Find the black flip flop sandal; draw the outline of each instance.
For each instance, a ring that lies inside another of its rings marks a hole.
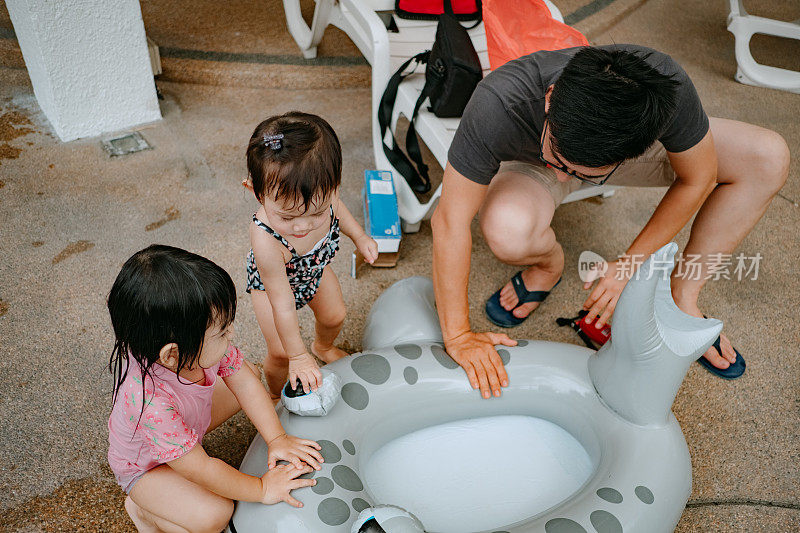
[[[527,319],[527,316],[523,318],[519,318],[513,315],[513,310],[526,303],[533,302],[543,302],[549,295],[552,290],[561,282],[561,277],[549,291],[528,291],[525,286],[521,276],[522,271],[515,274],[511,279],[513,286],[518,298],[518,304],[511,310],[506,310],[500,303],[500,293],[502,288],[495,292],[486,302],[485,309],[487,316],[492,323],[500,327],[507,328],[518,326]]]

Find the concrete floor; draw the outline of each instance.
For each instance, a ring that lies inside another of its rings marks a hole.
[[[369,70],[352,44],[337,30],[330,31],[320,48],[321,64],[305,65],[286,31],[279,3],[248,0],[224,3],[205,1],[141,2],[147,31],[164,49],[164,78],[158,81],[164,121],[138,129],[154,149],[120,158],[108,158],[95,138],[60,144],[36,103],[4,7],[0,4],[0,388],[0,529],[6,531],[132,531],[105,458],[111,380],[104,369],[113,341],[104,300],[121,263],[133,252],[153,242],[172,244],[206,255],[228,270],[240,289],[244,283],[243,258],[249,246],[246,227],[256,204],[238,184],[245,173],[244,147],[254,125],[267,115],[297,108],[326,116],[339,134],[344,152],[343,196],[355,214],[363,170],[371,167]],[[800,200],[800,166],[793,160],[788,183],[738,252],[763,255],[758,280],[710,282],[700,300],[704,311],[724,320],[726,331],[748,360],[747,374],[735,383],[718,380],[694,364],[673,408],[685,432],[693,461],[694,491],[677,531],[800,531],[800,395],[796,367],[799,337],[790,303],[800,301],[798,274],[800,211],[790,200]],[[685,0],[618,0],[575,24],[595,42],[636,42],[670,52],[692,76],[709,114],[755,123],[781,132],[796,157],[800,145],[800,95],[741,85],[734,82],[733,37],[725,31],[726,5]],[[622,252],[649,217],[663,190],[627,189],[608,199],[567,204],[558,210],[553,224],[566,252],[568,269],[560,287],[534,317],[512,332],[515,337],[577,342],[573,332],[554,327],[554,318],[573,315],[585,298],[574,266],[581,251],[591,249],[608,258]],[[358,351],[365,313],[378,294],[393,282],[411,275],[430,275],[430,227],[424,224],[420,233],[404,237],[401,262],[394,270],[363,270],[357,282],[348,277],[349,240],[334,264],[350,312],[340,342],[345,349]],[[472,322],[477,329],[491,326],[482,313],[483,301],[516,270],[495,262],[476,228],[470,295]],[[255,431],[241,414],[204,440],[207,451],[237,466]],[[265,350],[248,298],[241,290],[236,341],[253,362],[261,359]],[[797,44],[764,38],[754,45],[756,55],[798,69]],[[767,0],[748,6],[754,13],[791,20],[800,17],[800,5]],[[589,2],[567,0],[558,4],[567,16]],[[308,340],[314,331],[309,311],[301,312],[301,325]],[[685,229],[677,239],[684,244],[689,233]]]

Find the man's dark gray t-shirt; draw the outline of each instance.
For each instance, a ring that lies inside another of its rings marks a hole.
[[[540,143],[544,118],[545,93],[550,85],[554,84],[567,63],[581,47],[561,50],[537,52],[509,62],[489,74],[477,87],[466,108],[448,153],[448,161],[460,174],[477,183],[488,184],[497,172],[501,161],[519,161],[539,163]],[[660,72],[678,81],[676,110],[668,126],[658,139],[668,152],[682,152],[696,145],[708,132],[709,122],[693,84],[687,74],[670,56],[646,47],[634,45],[609,45],[597,47],[608,50],[624,50],[643,55],[650,54],[645,61]]]

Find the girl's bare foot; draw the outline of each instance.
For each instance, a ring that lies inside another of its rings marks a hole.
[[[147,513],[132,500],[130,496],[127,496],[124,504],[126,511],[133,522],[139,533],[160,533],[161,531],[154,523],[149,520]]]
[[[350,354],[332,345],[328,347],[324,347],[315,340],[311,346],[311,353],[326,363],[330,363]]]

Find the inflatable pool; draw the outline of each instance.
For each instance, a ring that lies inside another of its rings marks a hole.
[[[280,408],[280,418],[287,432],[319,441],[325,461],[314,486],[293,492],[305,505],[300,510],[283,503],[271,506],[238,502],[229,529],[236,533],[350,533],[384,506],[396,506],[409,511],[428,533],[571,533],[668,532],[676,526],[691,491],[691,464],[683,433],[669,408],[689,366],[717,337],[723,325],[718,320],[693,318],[681,312],[672,301],[669,284],[676,244],[659,249],[640,269],[640,278],[629,282],[617,304],[610,341],[598,352],[571,344],[521,340],[516,347],[501,347],[499,351],[511,379],[501,398],[483,400],[470,386],[463,371],[444,351],[429,279],[413,277],[396,283],[378,298],[367,320],[362,351],[325,367],[341,377],[341,399],[322,417],[300,417]],[[244,473],[261,476],[266,468],[267,447],[257,436],[240,466]],[[389,533],[420,531],[410,520],[384,529]]]

